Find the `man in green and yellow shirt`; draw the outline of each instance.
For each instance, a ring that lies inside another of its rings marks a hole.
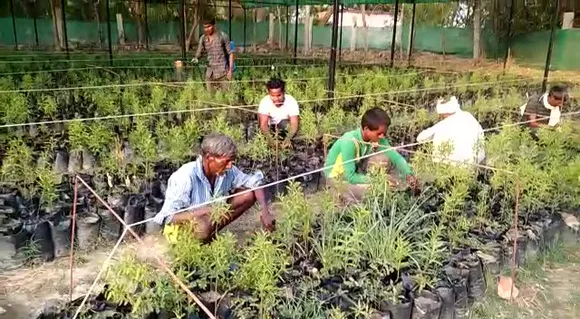
[[[325,167],[330,167],[325,170],[325,175],[332,186],[343,184],[346,197],[351,200],[361,201],[371,179],[365,174],[369,165],[381,165],[388,166],[388,170],[393,169],[413,188],[417,189],[417,181],[411,168],[402,155],[392,148],[385,136],[390,122],[388,114],[381,108],[376,107],[369,110],[362,116],[361,128],[346,133],[333,144],[327,156]],[[380,151],[381,149],[387,151],[365,158],[359,159],[363,156]],[[396,184],[396,178],[390,175],[386,178],[391,179],[392,184]]]

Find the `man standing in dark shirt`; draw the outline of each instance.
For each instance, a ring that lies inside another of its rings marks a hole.
[[[523,121],[528,121],[527,125],[535,132],[542,126],[556,127],[560,122],[561,114],[561,109],[568,99],[568,88],[563,85],[553,85],[549,91],[541,95],[535,95],[528,99],[527,103],[521,106],[520,111]]]
[[[214,91],[215,88],[227,89],[227,81],[232,79],[234,64],[234,54],[231,49],[231,45],[228,36],[215,28],[215,19],[208,19],[203,21],[204,33],[200,38],[195,57],[192,61],[195,64],[204,52],[207,54],[208,64],[205,76],[205,80],[209,91]]]

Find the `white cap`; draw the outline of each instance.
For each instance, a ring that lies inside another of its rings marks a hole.
[[[452,96],[450,100],[448,102],[444,103],[443,104],[442,100],[438,100],[437,103],[436,110],[437,114],[452,114],[457,112],[460,111],[460,106],[458,101],[456,97]]]

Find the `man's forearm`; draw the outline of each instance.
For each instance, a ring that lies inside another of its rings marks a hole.
[[[234,55],[232,52],[229,56],[229,70],[230,72],[233,71],[234,65]]]
[[[254,190],[254,194],[258,203],[259,203],[262,209],[267,209],[269,205],[268,200],[266,196],[266,194],[263,188],[259,188],[259,189]]]
[[[290,140],[291,139],[295,137],[298,131],[298,124],[291,124],[289,134],[288,136]]]

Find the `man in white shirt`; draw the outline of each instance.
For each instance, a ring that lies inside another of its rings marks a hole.
[[[282,79],[274,78],[266,83],[268,94],[260,102],[258,111],[259,115],[258,119],[259,121],[260,130],[272,141],[271,134],[277,132],[279,137],[284,138],[282,145],[286,147],[290,146],[292,138],[297,134],[299,127],[299,107],[297,101],[291,96],[285,93],[285,84]]]
[[[433,162],[442,162],[456,165],[464,163],[469,164],[479,164],[483,162],[485,158],[484,143],[484,133],[482,127],[470,112],[462,111],[457,98],[453,96],[448,102],[444,103],[439,99],[436,110],[441,120],[433,126],[421,132],[417,138],[417,142],[433,141]]]

